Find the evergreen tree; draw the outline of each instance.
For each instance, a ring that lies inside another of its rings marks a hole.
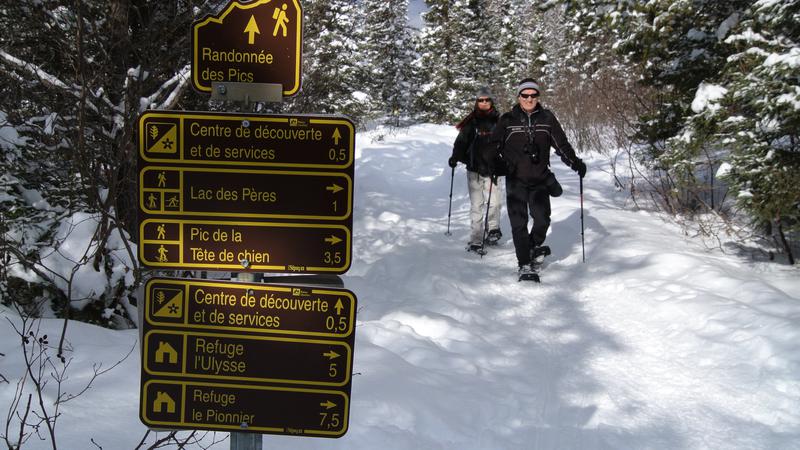
[[[500,98],[498,100],[503,109],[509,109],[516,101],[514,88],[522,78],[532,77],[543,83],[547,63],[547,59],[542,42],[540,12],[534,3],[517,0],[493,0],[489,6],[487,15],[494,41],[494,58],[497,62],[493,71],[495,79],[495,90]]]
[[[309,0],[304,3],[304,40],[302,90],[295,98],[289,100],[288,105],[293,112],[318,113],[340,113],[348,115],[357,122],[365,118],[369,106],[364,96],[359,93],[359,70],[357,46],[359,32],[356,26],[358,22],[358,9],[352,0]]]
[[[497,37],[499,33],[495,27],[491,9],[491,0],[474,0],[469,2],[469,7],[472,15],[475,19],[475,23],[471,32],[472,39],[471,48],[473,66],[471,70],[475,83],[473,87],[478,88],[484,86],[492,87],[496,82],[496,74],[499,64],[497,48]]]
[[[633,127],[635,140],[648,145],[636,155],[648,165],[656,177],[664,204],[674,212],[692,210],[705,203],[714,203],[712,168],[718,163],[712,149],[696,147],[690,152],[675,152],[680,146],[672,145],[684,135],[684,129],[693,112],[691,106],[698,89],[702,89],[705,81],[715,79],[731,51],[721,40],[751,1],[739,0],[724,3],[705,0],[657,1],[644,3],[632,1],[601,0],[590,4],[583,2],[567,2],[566,14],[576,16],[576,33],[584,35],[583,42],[598,43],[604,39],[623,59],[622,67],[638,75],[641,84],[650,89],[651,96],[647,98]],[[579,60],[594,61],[591,54],[595,46],[582,46]]]
[[[364,4],[364,24],[365,84],[374,103],[373,107],[389,116],[392,122],[397,125],[402,117],[410,117],[413,93],[416,88],[412,85],[414,64],[414,52],[411,33],[407,21],[408,0],[366,0]]]
[[[457,117],[451,106],[457,101],[457,93],[453,88],[457,76],[454,71],[456,59],[455,48],[458,38],[450,27],[453,0],[425,0],[429,10],[423,14],[424,26],[420,35],[419,46],[420,70],[423,75],[423,85],[417,103],[417,109],[422,120],[438,123],[446,123],[453,122]]]
[[[660,156],[666,140],[680,133],[686,118],[691,114],[690,105],[701,82],[716,75],[728,55],[718,36],[728,22],[747,7],[749,0],[736,0],[728,2],[719,2],[708,0],[693,0],[638,2],[634,1],[601,0],[589,3],[567,0],[567,15],[575,15],[577,26],[576,33],[601,43],[602,35],[611,36],[610,43],[629,63],[637,64],[642,83],[659,91],[658,107],[639,119],[637,137],[651,145],[653,156]],[[583,51],[591,53],[592,47],[584,47]]]
[[[452,33],[460,38],[454,44],[453,66],[454,78],[452,86],[455,92],[457,104],[467,102],[471,105],[472,98],[480,82],[477,78],[482,78],[488,75],[485,71],[482,61],[486,56],[483,52],[484,35],[483,31],[484,27],[480,19],[482,15],[481,7],[483,2],[475,0],[455,0],[451,7],[450,19],[448,26]]]
[[[722,165],[729,168],[726,178],[739,193],[738,200],[756,219],[775,227],[788,254],[790,250],[783,231],[797,231],[799,194],[796,182],[788,181],[797,174],[798,84],[797,68],[798,28],[798,1],[659,1],[642,3],[633,1],[600,0],[593,2],[565,1],[567,15],[575,18],[576,37],[582,44],[606,41],[624,58],[621,67],[633,68],[644,84],[657,92],[649,112],[640,115],[636,124],[638,139],[649,144],[649,152],[642,155],[666,176],[666,191],[681,207],[703,205],[715,208],[714,173]],[[591,64],[594,45],[578,45],[578,63]]]
[[[706,90],[716,89],[717,96],[709,99],[697,98],[694,105],[696,113],[682,138],[674,140],[675,154],[689,160],[698,149],[715,148],[730,165],[725,177],[738,193],[737,200],[758,222],[773,228],[791,261],[793,257],[786,233],[800,232],[800,185],[797,181],[800,169],[800,27],[797,20],[800,16],[800,0],[789,0],[781,2],[756,1],[743,15],[741,23],[724,42],[732,53],[716,81],[720,84],[705,86]]]
[[[428,1],[429,9],[424,16],[425,24],[420,41],[419,49],[425,89],[418,103],[424,119],[441,122],[455,122],[463,116],[465,109],[472,109],[475,92],[482,86],[488,86],[497,94],[502,94],[498,87],[504,85],[499,81],[502,63],[498,49],[498,37],[501,33],[499,15],[507,12],[497,10],[490,0],[449,0],[445,1]]]
[[[37,282],[29,283],[0,272],[0,290],[13,286],[20,303],[49,291],[56,314],[77,314],[71,307],[83,306],[80,312],[97,323],[124,325],[124,306],[131,286],[111,276],[116,262],[107,247],[110,238],[138,235],[136,216],[137,118],[148,107],[198,109],[205,99],[192,93],[189,87],[190,27],[196,13],[211,12],[209,3],[198,9],[184,2],[152,2],[144,0],[89,0],[78,2],[44,1],[4,3],[0,10],[0,82],[4,87],[4,95],[0,97],[1,127],[13,129],[18,136],[14,143],[0,143],[4,150],[0,166],[4,182],[0,192],[0,251],[3,259],[23,271],[36,272]],[[42,266],[39,250],[60,248],[53,236],[73,214],[87,212],[98,222],[87,260],[76,261],[76,266],[106,276],[106,286],[98,285],[93,298],[72,299],[62,276]]]

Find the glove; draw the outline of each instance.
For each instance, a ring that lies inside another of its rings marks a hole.
[[[452,156],[448,159],[448,163],[449,167],[454,168],[456,167],[458,162],[456,158],[453,156]]]
[[[580,178],[584,178],[587,170],[587,167],[584,162],[580,159],[578,159],[573,170],[575,170],[579,176]]]

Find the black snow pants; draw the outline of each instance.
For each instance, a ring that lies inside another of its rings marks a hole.
[[[519,266],[531,263],[530,250],[534,247],[540,245],[544,242],[550,223],[551,208],[550,201],[550,195],[544,183],[537,185],[529,185],[511,176],[506,176],[507,209],[512,231],[512,237]],[[528,232],[528,214],[533,220],[533,227]]]

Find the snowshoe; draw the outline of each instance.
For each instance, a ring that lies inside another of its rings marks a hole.
[[[530,251],[531,260],[535,260],[539,259],[541,263],[544,257],[551,255],[551,250],[549,246],[543,245],[545,246],[540,246],[532,247]]]
[[[527,264],[519,267],[518,272],[518,281],[533,281],[539,283],[540,281],[539,275],[536,267],[532,264]]]
[[[486,244],[492,246],[497,245],[502,236],[500,229],[494,229],[489,231],[486,240]]]
[[[544,262],[545,257],[550,255],[551,253],[549,246],[541,246],[531,249],[531,261],[530,265],[532,269],[537,275],[537,281],[540,281],[538,275],[541,269]]]
[[[473,252],[478,254],[482,256],[486,254],[487,253],[486,251],[481,245],[477,244],[469,244],[466,249],[469,252]]]

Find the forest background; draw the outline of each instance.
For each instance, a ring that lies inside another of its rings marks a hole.
[[[477,88],[489,85],[502,112],[515,103],[513,88],[522,77],[535,77],[543,87],[542,102],[557,114],[578,152],[597,151],[626,164],[613,164],[619,189],[630,193],[631,207],[661,210],[712,246],[794,265],[800,229],[800,69],[800,0],[719,1],[629,1],[427,0],[419,27],[409,26],[407,0],[303,0],[305,14],[302,91],[282,104],[254,104],[250,112],[346,114],[363,130],[379,124],[397,127],[423,122],[454,124],[471,110]],[[190,27],[192,22],[219,11],[227,1],[45,0],[9,2],[0,7],[0,148],[0,300],[32,316],[74,318],[115,328],[135,327],[135,291],[144,280],[135,259],[136,221],[136,123],[147,109],[220,111],[232,108],[193,91],[190,85]],[[70,233],[89,231],[85,248],[64,248]],[[92,279],[92,289],[83,289],[78,279]]]

